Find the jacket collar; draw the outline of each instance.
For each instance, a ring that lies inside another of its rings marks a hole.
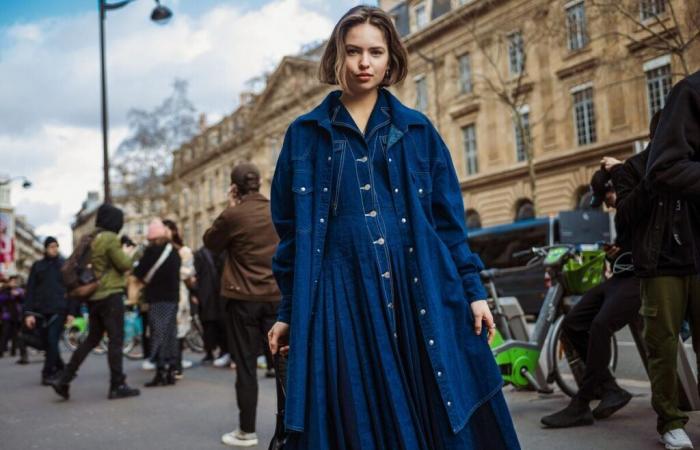
[[[423,126],[427,124],[427,119],[419,112],[409,108],[404,105],[392,94],[387,89],[381,88],[385,95],[388,101],[388,105],[391,110],[392,116],[392,124],[404,134],[410,126]],[[331,132],[331,112],[334,102],[333,100],[341,95],[342,91],[336,90],[327,95],[321,103],[311,111],[299,117],[298,121],[303,122],[314,122],[319,126]]]

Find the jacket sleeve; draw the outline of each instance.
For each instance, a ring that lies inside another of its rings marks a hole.
[[[619,234],[621,230],[630,230],[636,221],[648,214],[651,210],[650,206],[653,193],[649,191],[646,184],[643,180],[644,176],[646,158],[648,150],[644,152],[634,156],[629,159],[623,164],[613,167],[611,174],[616,194],[616,203],[615,224]]]
[[[432,209],[436,233],[449,250],[461,278],[465,296],[470,303],[474,301],[487,299],[487,295],[481,282],[480,273],[484,266],[478,255],[471,252],[467,240],[467,231],[464,216],[464,205],[457,175],[449,151],[435,129],[432,130],[432,143],[438,150],[439,154],[433,176]]]
[[[36,285],[37,281],[36,274],[36,267],[38,262],[35,262],[31,267],[29,276],[27,281],[25,297],[23,307],[23,312],[25,315],[33,311],[36,306]]]
[[[696,197],[700,196],[700,163],[697,159],[700,155],[700,92],[686,80],[680,82],[672,89],[667,102],[662,112],[655,136],[652,142],[646,171],[646,175],[653,188],[663,192],[678,194],[682,192],[685,196]]]
[[[294,200],[292,193],[292,180],[290,171],[291,133],[291,125],[285,136],[284,142],[277,163],[271,186],[271,212],[272,220],[280,240],[272,261],[272,269],[282,295],[282,299],[278,309],[278,320],[287,323],[291,323],[291,314],[295,257],[295,223]]]
[[[229,206],[217,217],[209,229],[208,228],[203,236],[203,242],[206,247],[217,254],[228,248],[233,228],[237,222],[235,218],[235,207],[231,207]]]
[[[107,255],[111,263],[118,272],[124,273],[131,269],[133,262],[131,258],[122,250],[120,241],[118,237],[115,235],[110,238],[111,242],[108,243]]]
[[[142,280],[154,264],[160,255],[155,249],[157,247],[147,246],[143,254],[135,266],[132,274],[139,279]]]

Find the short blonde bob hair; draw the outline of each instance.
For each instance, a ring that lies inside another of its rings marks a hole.
[[[378,28],[383,32],[387,45],[389,56],[389,63],[386,78],[382,81],[381,86],[389,86],[400,82],[407,76],[408,68],[408,54],[394,25],[389,15],[382,9],[370,6],[362,5],[350,9],[335,26],[327,44],[320,62],[318,77],[321,82],[334,85],[340,85],[343,90],[347,89],[344,66],[346,55],[344,41],[348,31],[355,26],[368,23]]]

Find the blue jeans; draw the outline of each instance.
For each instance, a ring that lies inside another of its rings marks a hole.
[[[43,337],[46,343],[46,348],[44,365],[42,371],[42,376],[47,378],[64,369],[64,363],[61,357],[59,349],[59,343],[64,329],[65,315],[61,314],[53,314],[46,317],[47,323],[46,327],[42,329]]]

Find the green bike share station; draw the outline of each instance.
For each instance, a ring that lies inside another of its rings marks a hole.
[[[552,384],[556,383],[568,396],[574,395],[585,370],[584,363],[562,336],[561,325],[566,314],[586,291],[604,280],[605,254],[598,243],[615,241],[612,216],[605,212],[585,210],[563,212],[556,216],[542,219],[532,219],[470,232],[470,243],[475,252],[488,247],[485,264],[489,265],[488,254],[498,250],[498,241],[503,242],[501,253],[510,252],[508,256],[517,259],[527,255],[530,259],[526,265],[487,269],[482,272],[482,279],[490,295],[489,302],[497,328],[491,347],[505,382],[519,389],[535,390],[541,393],[553,393]],[[530,316],[536,312],[537,317],[532,332],[529,331],[526,314],[518,298],[500,287],[500,280],[513,280],[526,284],[523,277],[539,272],[542,282],[549,281],[538,311],[529,305]],[[677,364],[681,408],[685,410],[700,410],[697,376],[692,366],[688,352],[679,336]],[[645,344],[641,334],[642,326],[641,317],[628,326],[645,369],[647,365]],[[617,343],[614,336],[612,342],[610,368],[614,372],[617,362]],[[528,241],[527,237],[539,234],[539,242]]]

